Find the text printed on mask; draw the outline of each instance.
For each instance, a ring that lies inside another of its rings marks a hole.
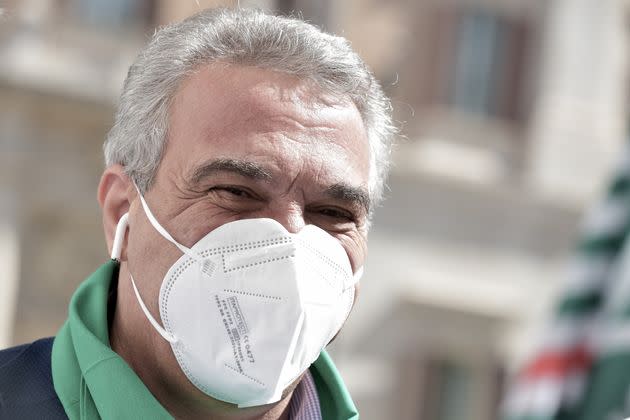
[[[255,363],[254,355],[251,346],[248,334],[249,330],[236,296],[231,296],[227,298],[221,298],[215,294],[215,301],[227,334],[231,343],[235,364],[239,372],[243,373],[243,369],[242,365],[244,362]]]

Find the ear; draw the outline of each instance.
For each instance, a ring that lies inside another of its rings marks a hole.
[[[121,217],[129,211],[131,201],[135,192],[130,179],[125,173],[124,169],[120,164],[115,164],[105,169],[101,178],[98,189],[98,201],[102,210],[103,216],[103,226],[109,254],[111,254],[113,242],[117,225]],[[123,249],[121,260],[126,260],[125,245]]]

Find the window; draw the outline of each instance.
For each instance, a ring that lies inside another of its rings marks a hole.
[[[451,420],[456,420],[468,418],[471,403],[473,380],[470,369],[463,365],[443,360],[437,360],[431,362],[428,367],[428,372],[430,387],[430,395],[425,395],[426,402],[420,419]]]
[[[428,14],[432,17],[425,22],[431,26],[420,35],[428,39],[419,41],[421,59],[417,65],[422,67],[419,72],[424,80],[419,83],[424,86],[425,91],[422,98],[423,105],[446,107],[461,112],[490,117],[518,123],[525,120],[525,86],[527,81],[529,65],[529,53],[532,37],[532,23],[528,18],[511,17],[480,8],[447,7],[434,7]]]
[[[489,420],[497,418],[504,374],[498,360],[491,357],[475,344],[462,341],[458,350],[454,351],[452,345],[445,342],[435,346],[441,340],[437,338],[431,342],[434,348],[430,350],[426,347],[417,348],[416,353],[398,356],[399,370],[397,393],[398,402],[396,418],[405,418],[441,420]],[[465,348],[468,349],[466,358],[455,354]],[[434,319],[439,325],[444,319]],[[423,341],[432,339],[425,335]]]
[[[155,9],[155,2],[150,0],[75,0],[69,4],[69,9],[77,20],[90,25],[94,25],[111,28],[120,28],[130,25],[146,25],[152,22]]]
[[[517,120],[522,116],[521,105],[523,101],[521,90],[524,83],[524,64],[528,39],[528,27],[521,22],[512,21],[487,13],[474,11],[462,14],[458,22],[452,80],[450,87],[450,104],[459,109],[469,112],[488,115],[511,120]]]

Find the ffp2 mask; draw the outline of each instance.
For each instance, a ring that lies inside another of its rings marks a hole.
[[[338,241],[320,228],[309,225],[296,234],[290,233],[274,219],[247,219],[228,223],[210,232],[190,248],[177,243],[155,218],[141,196],[143,208],[151,224],[163,237],[177,246],[184,253],[170,268],[163,279],[160,291],[159,306],[163,327],[148,312],[132,277],[134,290],[144,313],[161,335],[169,342],[179,365],[190,381],[201,391],[214,398],[244,407],[273,403],[281,399],[282,391],[306,370],[341,327],[349,314],[354,299],[354,287],[360,276],[360,270],[353,276],[348,256]],[[113,258],[118,258],[126,220],[124,215],[116,235]]]

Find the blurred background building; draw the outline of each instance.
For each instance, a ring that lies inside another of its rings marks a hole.
[[[564,278],[567,256],[584,208],[597,197],[627,137],[628,67],[630,0],[343,0],[241,0],[240,5],[261,7],[283,13],[300,12],[307,20],[350,39],[389,92],[405,137],[396,148],[388,198],[376,215],[359,303],[340,337],[331,348],[364,419],[494,419],[505,376],[531,350],[558,283]],[[65,318],[68,300],[77,285],[107,258],[95,190],[103,167],[101,148],[128,65],[157,26],[180,19],[206,6],[234,5],[235,1],[97,0],[0,0],[0,265],[5,269],[0,279],[0,348],[54,334]]]

